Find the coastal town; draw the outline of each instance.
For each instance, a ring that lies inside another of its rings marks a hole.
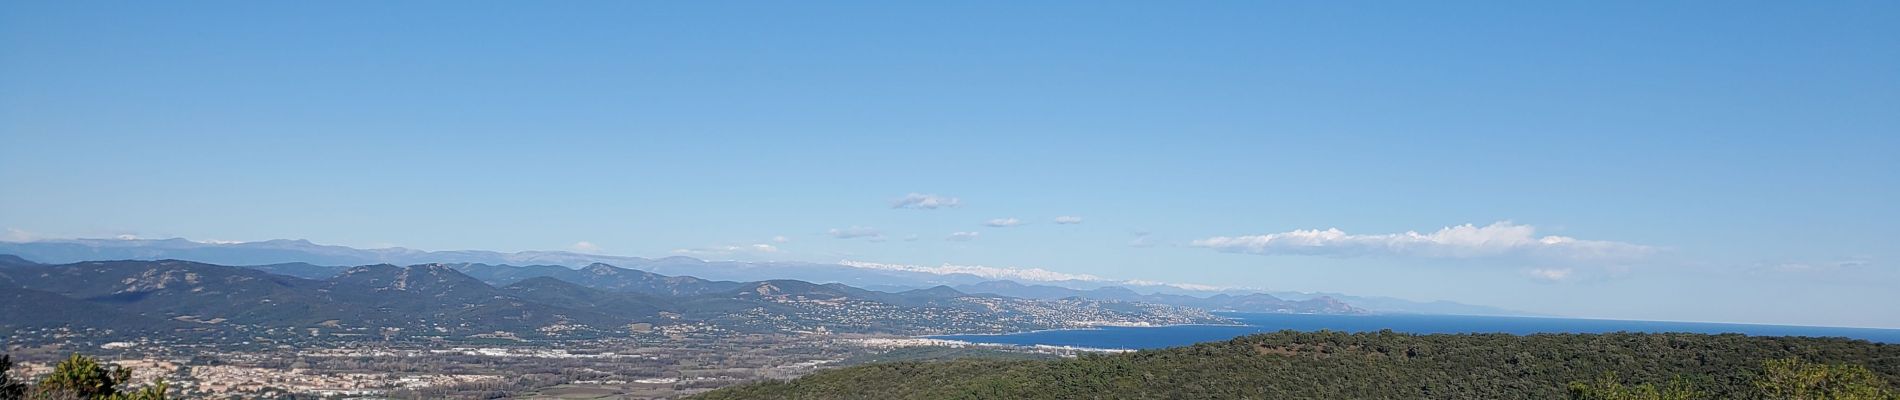
[[[1126,351],[1048,346],[1012,346],[908,336],[805,333],[786,335],[681,336],[662,342],[621,339],[549,342],[518,341],[458,342],[337,342],[259,347],[241,345],[212,347],[159,340],[116,341],[93,345],[68,344],[10,345],[6,350],[20,362],[12,374],[28,380],[51,372],[51,365],[70,353],[94,354],[103,361],[131,370],[136,382],[164,381],[187,398],[477,398],[496,393],[534,394],[591,393],[620,398],[674,398],[734,384],[767,379],[791,379],[825,368],[851,365],[909,353],[946,357],[976,353],[1010,353],[1026,358],[1067,357],[1091,352],[1104,353]]]

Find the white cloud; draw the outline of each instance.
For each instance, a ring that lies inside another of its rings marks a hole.
[[[775,236],[770,240],[775,243],[787,243],[791,241],[788,237],[780,235],[782,236]]]
[[[134,234],[122,234],[114,237],[119,240],[137,240],[142,239],[138,235]]]
[[[976,239],[980,237],[980,232],[964,232],[952,232],[945,240],[954,241],[968,241]]]
[[[945,264],[933,267],[929,266],[867,262],[846,260],[838,262],[841,265],[858,268],[882,270],[915,272],[941,275],[966,274],[985,278],[1043,282],[1076,281],[1106,283],[1131,286],[1161,286],[1196,291],[1225,291],[1239,288],[1187,283],[1176,283],[1141,280],[1115,280],[1087,274],[1073,274],[1034,268],[999,267]]]
[[[587,241],[579,241],[568,247],[570,250],[583,253],[594,253],[602,250],[599,246]]]
[[[878,240],[883,238],[882,232],[876,228],[856,226],[845,228],[835,228],[828,230],[827,234],[835,238],[841,239],[864,238],[869,238],[874,240]]]
[[[1139,247],[1143,248],[1155,246],[1159,242],[1149,233],[1145,232],[1135,233],[1135,238],[1132,239],[1126,244],[1131,247]]]
[[[954,197],[942,196],[931,194],[911,193],[891,203],[893,208],[927,209],[948,208],[952,208],[960,206],[960,199]]]
[[[1552,282],[1559,282],[1571,280],[1574,276],[1574,270],[1570,268],[1540,268],[1538,269],[1532,269],[1527,272],[1532,278],[1543,281]]]
[[[994,227],[1012,227],[1020,225],[1021,221],[1015,218],[998,218],[989,220],[984,223],[985,226]]]
[[[1517,255],[1577,259],[1631,258],[1653,253],[1655,247],[1610,241],[1583,240],[1564,236],[1535,236],[1535,227],[1502,221],[1481,227],[1468,224],[1443,228],[1427,235],[1412,231],[1395,234],[1349,234],[1336,228],[1324,230],[1300,230],[1260,235],[1229,237],[1224,236],[1195,240],[1191,245],[1226,252],[1268,255],[1316,255],[1342,257],[1365,256],[1389,256],[1443,258],[1469,258]]]
[[[1844,260],[1824,262],[1789,262],[1765,265],[1765,269],[1772,272],[1793,273],[1827,273],[1856,270],[1870,265],[1869,260],[1856,258]]]
[[[1781,263],[1767,266],[1767,269],[1779,272],[1814,272],[1834,269],[1831,265],[1824,264],[1802,263]]]
[[[1104,281],[1105,279],[1092,275],[1063,273],[1037,268],[1020,268],[959,265],[945,264],[935,267],[913,265],[864,262],[845,260],[838,264],[858,268],[928,273],[941,275],[958,274],[966,274],[995,279],[1020,279],[1036,281],[1060,281],[1069,280],[1092,281]]]
[[[1162,286],[1194,291],[1215,292],[1236,289],[1240,288],[1222,286],[1187,283],[1175,283],[1141,280],[1127,280],[1119,282],[1126,285],[1141,286]]]
[[[4,235],[0,235],[0,241],[13,242],[31,242],[46,238],[35,233],[13,228],[8,228]]]
[[[776,253],[781,250],[774,245],[760,243],[762,244],[736,245],[730,245],[701,248],[695,248],[689,249],[685,248],[673,250],[673,253],[679,254],[696,255],[728,255],[738,253]]]
[[[1057,216],[1053,221],[1054,223],[1059,224],[1079,224],[1083,222],[1083,218],[1076,216]]]

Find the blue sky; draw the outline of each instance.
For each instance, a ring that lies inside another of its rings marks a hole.
[[[534,2],[249,2],[139,3],[7,2],[0,7],[0,222],[9,240],[130,235],[215,240],[308,239],[322,243],[431,249],[579,250],[624,255],[1037,268],[1103,277],[1462,301],[1570,316],[1900,327],[1894,224],[1900,218],[1900,9],[1895,2],[1266,3],[972,2],[959,4]],[[893,208],[911,193],[957,199],[955,207]],[[984,222],[1011,217],[1020,225],[993,228]]]

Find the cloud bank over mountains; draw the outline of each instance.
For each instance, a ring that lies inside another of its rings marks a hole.
[[[1036,281],[1063,281],[1067,280],[1090,281],[1102,281],[1106,279],[1094,275],[1065,273],[1036,268],[1028,268],[1024,269],[980,266],[971,266],[947,264],[935,267],[901,264],[894,264],[843,260],[836,264],[858,268],[929,273],[941,275],[958,274],[967,274],[986,278],[1001,279],[1020,279]]]
[[[369,249],[317,244],[304,240],[274,240],[251,242],[207,242],[176,238],[163,240],[123,238],[119,239],[40,239],[28,241],[0,241],[0,254],[18,255],[33,261],[47,263],[133,259],[177,259],[231,265],[258,265],[297,262],[336,266],[377,264],[472,263],[519,265],[560,265],[577,268],[597,262],[673,275],[686,275],[709,279],[754,280],[790,278],[824,282],[842,282],[856,284],[930,286],[941,284],[964,284],[997,279],[1057,284],[1086,283],[1097,286],[1114,284],[1195,291],[1217,291],[1242,288],[1167,282],[1111,279],[1089,274],[1067,273],[1038,268],[1018,268],[944,264],[938,267],[853,261],[834,263],[710,261],[686,257],[650,258],[577,253],[569,251],[528,251],[511,253],[475,250],[427,251],[397,247]],[[702,256],[741,253],[777,253],[782,250],[770,244],[756,243],[673,250],[675,254]]]
[[[776,253],[781,250],[777,247],[770,244],[758,243],[759,244],[737,245],[728,245],[697,248],[686,248],[676,249],[671,252],[677,254],[701,256],[727,256],[739,253]]]
[[[741,282],[771,279],[796,279],[814,282],[836,282],[862,287],[881,287],[885,290],[973,284],[1001,280],[1085,290],[1114,286],[1138,289],[1142,292],[1199,295],[1211,293],[1264,293],[1264,289],[1148,280],[1128,280],[1034,268],[1021,268],[947,264],[931,266],[853,261],[826,263],[771,261],[715,261],[679,256],[657,258],[588,254],[565,251],[525,251],[512,253],[476,250],[429,251],[396,247],[363,249],[314,243],[304,240],[276,240],[240,242],[175,239],[36,239],[28,241],[0,240],[0,254],[17,255],[34,262],[56,264],[100,260],[145,260],[178,259],[226,265],[261,265],[298,262],[331,266],[349,266],[375,264],[476,263],[495,265],[559,265],[574,268],[600,263],[655,273]],[[1371,302],[1368,309],[1407,312],[1455,304],[1470,313],[1517,314],[1511,311],[1443,302],[1414,302],[1394,299],[1327,294],[1349,302]],[[712,254],[741,252],[773,253],[779,250],[770,244],[759,243],[686,249],[681,253]]]
[[[1655,247],[1614,241],[1586,240],[1563,236],[1536,236],[1536,227],[1501,221],[1484,226],[1468,224],[1446,227],[1428,234],[1411,231],[1387,234],[1350,234],[1335,228],[1323,230],[1300,230],[1249,236],[1217,236],[1192,241],[1190,245],[1225,252],[1264,255],[1304,255],[1342,257],[1378,256],[1434,258],[1474,258],[1520,256],[1561,259],[1588,260],[1628,259],[1641,257],[1658,251]]]
[[[1214,292],[1232,290],[1247,290],[1247,288],[1229,287],[1199,284],[1164,282],[1144,280],[1123,280],[1111,279],[1089,274],[1080,274],[1066,273],[1037,268],[992,267],[988,266],[944,264],[939,266],[929,266],[842,260],[836,264],[850,267],[877,270],[912,272],[942,275],[954,275],[959,274],[976,276],[989,279],[1043,282],[1057,282],[1074,281],[1150,287],[1166,287],[1191,291]]]

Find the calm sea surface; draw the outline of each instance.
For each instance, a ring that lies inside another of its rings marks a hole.
[[[1426,315],[1381,315],[1367,316],[1221,313],[1247,325],[1241,326],[1110,327],[1094,329],[1057,330],[1001,335],[946,335],[933,337],[981,343],[1032,345],[1049,345],[1120,349],[1144,349],[1181,346],[1200,342],[1226,340],[1237,336],[1290,329],[1303,331],[1328,330],[1358,332],[1386,329],[1406,333],[1501,333],[1522,334],[1545,333],[1668,332],[1714,333],[1738,333],[1757,336],[1801,336],[1844,337],[1889,343],[1900,343],[1900,329],[1880,329],[1676,322],[1550,318]]]

